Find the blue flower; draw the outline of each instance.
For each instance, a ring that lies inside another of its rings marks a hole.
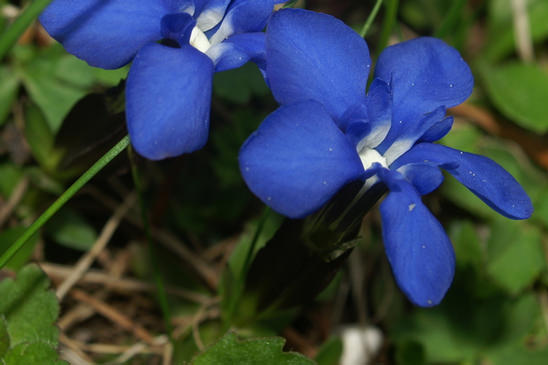
[[[53,0],[40,17],[40,21],[51,36],[63,44],[67,51],[97,67],[111,69],[122,67],[133,60],[128,77],[126,91],[126,116],[132,144],[139,153],[150,159],[160,159],[194,151],[202,147],[208,139],[210,104],[213,72],[240,67],[251,59],[261,67],[264,63],[264,35],[262,31],[275,3],[283,1],[266,0]]]
[[[444,180],[440,168],[445,169],[493,209],[511,219],[524,219],[531,215],[533,208],[527,195],[511,175],[490,159],[432,143],[445,135],[452,127],[452,118],[445,115],[446,108],[461,104],[473,90],[473,78],[469,68],[456,50],[439,40],[431,38],[418,38],[386,48],[379,57],[369,91],[365,93],[370,64],[368,48],[362,38],[341,22],[331,16],[300,10],[278,11],[270,20],[266,34],[266,73],[274,96],[282,106],[269,116],[241,148],[239,160],[242,174],[250,189],[261,199],[275,210],[291,218],[302,218],[317,210],[334,196],[345,184],[358,179],[363,181],[362,195],[377,183],[384,183],[389,192],[380,206],[385,250],[398,284],[412,302],[423,307],[439,304],[452,282],[455,262],[453,248],[441,225],[421,201],[421,196],[435,190]]]

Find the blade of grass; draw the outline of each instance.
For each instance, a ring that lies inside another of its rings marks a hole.
[[[129,145],[129,136],[125,136],[113,147],[76,180],[45,212],[40,215],[36,221],[29,226],[22,236],[13,243],[0,257],[0,269],[4,267],[9,260],[21,249],[30,237],[35,233],[74,195],[92,178],[121,152]]]
[[[453,1],[449,10],[447,14],[443,20],[440,26],[433,35],[438,38],[443,38],[449,34],[453,29],[458,22],[462,13],[462,10],[467,0],[456,0]]]
[[[385,12],[382,25],[380,38],[377,49],[377,55],[381,53],[384,48],[388,45],[389,39],[396,21],[397,14],[398,10],[399,2],[398,0],[388,0],[384,2],[385,8]]]
[[[377,0],[371,12],[363,26],[360,32],[360,36],[364,39],[371,26],[379,11],[382,4],[383,0]]]
[[[257,228],[253,237],[251,244],[247,253],[246,252],[246,257],[244,263],[242,267],[241,278],[244,282],[253,258],[258,241],[263,229],[266,222],[271,212],[270,208],[266,207],[263,212],[257,225]]]
[[[1,61],[23,33],[46,7],[52,0],[33,0],[23,11],[19,17],[14,22],[4,33],[0,38],[0,61]]]

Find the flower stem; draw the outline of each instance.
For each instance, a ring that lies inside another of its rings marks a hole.
[[[364,38],[369,30],[380,9],[381,3],[382,5],[383,0],[377,0],[371,12],[363,26],[360,32],[360,37]]]
[[[16,42],[22,34],[52,0],[33,0],[23,11],[22,13],[4,33],[0,38],[0,60],[2,60],[7,53]]]
[[[271,212],[270,208],[266,207],[262,215],[259,220],[257,227],[250,246],[245,258],[244,265],[243,263],[241,275],[242,280],[245,280],[244,276],[247,275],[249,268],[250,267],[257,243],[261,234],[265,224]]]
[[[383,22],[380,39],[378,46],[377,52],[380,54],[384,48],[388,45],[389,39],[396,21],[397,14],[399,2],[398,0],[388,0],[384,3],[386,7]]]
[[[147,241],[148,251],[149,256],[152,266],[154,279],[156,286],[158,298],[161,308],[168,336],[172,342],[172,335],[171,314],[166,290],[165,289],[165,282],[161,270],[160,272],[158,257],[156,248],[153,244],[149,219],[143,194],[143,188],[133,148],[130,146],[128,150],[128,154],[131,167],[132,178],[138,195],[141,214],[141,218]]]
[[[29,238],[41,228],[67,201],[73,196],[92,178],[121,152],[129,145],[129,136],[125,136],[113,147],[95,163],[84,173],[32,224],[26,230],[0,257],[0,269],[4,267],[7,262],[22,248]]]

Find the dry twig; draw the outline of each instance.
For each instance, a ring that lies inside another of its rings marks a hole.
[[[511,0],[514,28],[514,34],[518,53],[521,59],[526,62],[532,62],[534,58],[533,44],[531,36],[530,24],[527,9],[527,0]]]
[[[87,271],[99,253],[104,249],[120,223],[123,217],[134,203],[136,198],[135,194],[129,194],[123,204],[118,207],[112,217],[107,222],[103,228],[98,238],[92,247],[76,264],[72,274],[58,287],[56,291],[57,297],[61,300],[66,294]]]
[[[129,278],[120,278],[114,277],[109,273],[104,272],[97,270],[89,270],[80,278],[79,283],[86,284],[98,284],[103,285],[112,290],[125,291],[125,292],[138,291],[155,292],[156,288],[151,284],[141,281]],[[184,289],[170,287],[166,287],[166,292],[173,295],[178,296],[187,300],[201,304],[209,303],[210,298],[202,294]],[[54,280],[64,279],[72,273],[73,269],[70,267],[48,263],[41,263],[40,266],[47,275]]]
[[[73,298],[85,303],[92,307],[94,310],[118,325],[123,328],[133,333],[137,337],[150,345],[154,345],[154,339],[148,331],[111,306],[97,299],[78,289],[74,289],[69,293]]]
[[[212,291],[216,290],[218,283],[218,273],[200,256],[189,250],[185,244],[171,234],[158,228],[151,227],[151,234],[154,241],[157,241],[165,247],[179,256],[198,276]],[[96,198],[106,206],[111,209],[115,209],[118,205],[116,201],[107,196],[95,188],[89,187],[85,190]],[[133,215],[127,215],[125,218],[128,222],[137,227],[142,228],[142,223],[140,219]]]

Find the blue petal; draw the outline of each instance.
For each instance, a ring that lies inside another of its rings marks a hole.
[[[197,25],[202,31],[206,31],[211,29],[221,22],[224,16],[227,8],[231,0],[209,0],[200,11],[200,13],[197,18]]]
[[[434,111],[423,116],[419,123],[412,123],[403,121],[393,122],[388,135],[378,148],[385,158],[388,164],[389,165],[399,157],[406,152],[423,136],[432,128],[437,125],[445,119],[445,107],[441,106],[434,110]],[[396,140],[392,140],[395,134],[390,133],[395,129],[400,128],[398,137]],[[407,128],[401,129],[402,126]]]
[[[180,46],[188,45],[191,35],[193,29],[196,24],[196,22],[189,14],[185,13],[172,13],[164,16],[161,20],[161,33],[163,38],[173,40],[178,42]]]
[[[207,141],[209,126],[209,117],[213,70],[213,64],[207,56],[190,46],[179,48],[172,48],[158,44],[150,44],[142,49],[135,58],[129,73],[126,90],[126,113],[129,132],[132,143],[138,153],[150,159],[158,160],[194,151],[202,147]]]
[[[266,66],[265,61],[265,35],[262,31],[255,33],[246,33],[233,35],[224,41],[211,47],[206,53],[213,61],[215,65],[215,71],[218,72],[240,67],[250,60],[254,62],[264,71]]]
[[[370,64],[369,52],[365,41],[356,33],[336,18],[324,14],[298,9],[282,9],[273,15],[268,25],[266,46],[267,60],[267,74],[272,91],[277,101],[282,104],[289,104],[295,102],[312,99],[320,102],[337,122],[348,108],[363,101]]]
[[[391,122],[391,96],[389,86],[381,80],[375,79],[372,83],[368,95],[362,102],[347,109],[340,120],[339,126],[357,147],[357,150],[360,151],[365,148],[375,148],[384,140],[390,128]]]
[[[193,14],[193,15],[198,16],[206,6],[207,4],[210,0],[193,0],[195,10]],[[172,1],[182,1],[180,0],[169,0]]]
[[[363,120],[353,120],[346,128],[345,135],[348,137],[352,144],[356,146],[369,135],[371,134],[371,124],[365,119]],[[361,150],[357,148],[358,151]]]
[[[405,177],[405,179],[413,185],[420,195],[426,195],[438,188],[443,181],[443,175],[438,167],[430,164],[413,163],[404,165],[398,168],[397,171]]]
[[[417,145],[397,161],[398,165],[426,160],[431,163],[438,164],[446,170],[493,209],[506,217],[514,219],[526,219],[533,213],[533,207],[528,196],[519,183],[502,167],[490,159],[479,155],[464,152],[440,145],[428,143],[422,143]]]
[[[67,51],[84,60],[93,66],[109,69],[118,68],[130,62],[140,48],[147,44],[161,39],[161,18],[171,10],[163,1],[137,0],[119,0],[99,1],[77,0],[54,0],[44,11],[40,17],[41,23],[51,36],[63,44]]]
[[[234,34],[250,32],[258,32],[263,30],[273,10],[274,5],[273,0],[234,0],[230,5],[223,20],[217,30],[210,38],[211,44],[216,44],[221,42],[225,39]]]
[[[164,5],[170,9],[170,13],[187,13],[190,15],[194,15],[195,11],[198,6],[197,4],[203,1],[208,1],[206,0],[160,0],[166,4]]]
[[[366,100],[368,114],[368,118],[372,128],[371,132],[358,148],[365,147],[373,148],[378,146],[386,137],[391,127],[392,97],[390,88],[386,83],[379,79],[375,79],[371,84]]]
[[[423,115],[436,109],[441,106],[448,108],[462,103],[471,94],[473,87],[473,76],[468,66],[457,51],[439,39],[429,38],[418,38],[388,47],[381,53],[375,68],[375,75],[391,85],[393,93],[393,106],[392,127],[388,136],[390,141],[394,141],[413,124],[419,123]]]
[[[422,136],[418,141],[429,142],[433,142],[438,140],[444,137],[451,129],[453,124],[454,118],[451,116],[447,117],[431,126]]]
[[[267,117],[256,132],[250,136],[241,149],[239,159],[241,172],[249,188],[265,203],[280,213],[292,218],[301,218],[317,210],[324,204],[344,185],[360,177],[364,171],[358,155],[354,147],[346,138],[320,104],[312,100],[281,107]]]
[[[437,305],[443,298],[451,284],[454,274],[455,258],[452,246],[441,225],[423,204],[416,190],[400,176],[395,172],[384,169],[381,178],[388,185],[390,192],[381,204],[380,209],[381,213],[383,238],[386,253],[398,285],[411,301],[417,305],[427,307]]]

